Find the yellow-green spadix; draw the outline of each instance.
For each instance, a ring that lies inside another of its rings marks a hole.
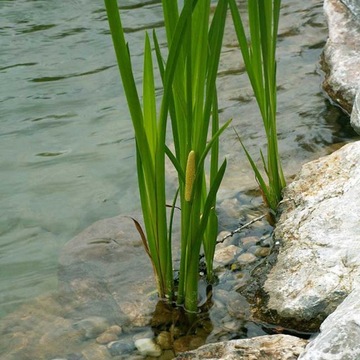
[[[189,202],[192,198],[193,182],[194,184],[195,176],[196,162],[195,155],[195,151],[191,150],[188,155],[186,169],[185,190],[185,200]]]

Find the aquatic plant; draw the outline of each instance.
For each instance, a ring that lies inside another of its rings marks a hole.
[[[286,185],[281,164],[278,147],[276,116],[277,104],[276,71],[276,46],[281,0],[248,0],[248,18],[249,28],[248,35],[246,34],[241,16],[235,0],[229,0],[230,8],[237,37],[248,76],[254,92],[260,111],[267,139],[267,157],[266,161],[262,152],[260,151],[263,164],[268,181],[268,185],[242,141],[240,135],[238,137],[254,172],[266,203],[272,210],[276,209],[278,204],[282,197],[282,190]]]
[[[136,226],[140,233],[146,250],[152,262],[156,279],[159,296],[173,300],[175,296],[172,261],[172,227],[175,205],[179,200],[181,209],[181,253],[179,279],[176,302],[190,311],[197,311],[199,264],[200,251],[203,246],[207,266],[208,280],[212,279],[212,264],[216,241],[217,229],[216,196],[226,168],[226,160],[218,167],[218,138],[230,122],[219,127],[216,87],[216,77],[228,4],[228,0],[219,0],[210,21],[211,0],[185,0],[181,12],[176,1],[162,1],[167,40],[166,59],[164,59],[155,31],[153,34],[154,47],[163,90],[161,100],[160,110],[157,112],[157,101],[155,93],[155,79],[151,45],[149,35],[145,36],[142,103],[138,93],[132,68],[130,51],[126,42],[116,0],[104,0],[118,64],[135,133],[137,159],[137,172],[140,196],[145,228],[144,233],[139,223],[135,221]],[[169,218],[166,209],[166,193],[165,158],[167,154],[177,171],[179,188],[174,196]],[[171,119],[171,132],[175,149],[173,153],[166,144],[167,124],[168,114]],[[205,170],[205,161],[210,158],[209,175]]]

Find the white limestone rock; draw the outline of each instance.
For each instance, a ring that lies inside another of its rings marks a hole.
[[[277,262],[268,275],[263,288],[269,296],[267,308],[276,312],[281,317],[298,323],[315,322],[319,323],[335,309],[360,281],[360,141],[347,145],[330,155],[304,165],[298,177],[285,190],[281,216],[275,232],[275,239],[281,242]]]
[[[299,360],[311,360],[315,359],[320,360],[357,359],[360,359],[360,287],[352,292],[336,310],[325,320],[321,326],[319,335],[314,340],[309,343],[304,351],[299,358]]]
[[[248,360],[266,360],[270,359],[275,360],[296,360],[307,344],[306,340],[287,335],[268,335],[245,339],[235,340],[218,343],[212,343],[204,345],[197,350],[181,353],[176,358],[177,360],[188,359],[198,360],[202,359],[215,360],[213,359],[233,360],[237,359]]]
[[[135,341],[135,345],[141,355],[147,356],[158,357],[160,356],[162,352],[161,347],[152,340],[153,339],[147,338],[143,338]]]
[[[324,89],[334,101],[337,103],[349,114],[351,113],[354,100],[356,94],[360,83],[360,20],[339,0],[324,0],[324,8],[329,30],[329,36],[324,49],[323,58],[323,68],[325,72],[325,79],[323,85]],[[351,9],[355,3],[359,3],[359,1],[348,1]]]
[[[351,116],[351,121],[350,119],[351,125],[358,134],[360,134],[360,93],[359,91],[356,95],[352,111]]]

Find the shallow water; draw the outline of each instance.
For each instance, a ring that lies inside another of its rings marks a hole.
[[[0,182],[0,317],[10,312],[20,304],[42,293],[57,289],[57,256],[63,245],[77,233],[96,220],[139,209],[135,176],[133,135],[124,97],[122,92],[102,1],[87,1],[59,2],[18,0],[0,2],[0,107],[1,111],[0,150],[1,177]],[[355,136],[341,111],[330,104],[321,90],[322,77],[318,62],[327,34],[321,0],[291,1],[283,1],[278,53],[279,115],[278,125],[281,151],[287,176],[291,176],[299,170],[301,164],[331,151],[333,144],[349,141]],[[233,125],[242,137],[250,152],[256,155],[265,142],[258,113],[235,44],[230,24],[227,30],[219,81],[220,106],[222,110],[222,121],[233,117]],[[241,195],[245,190],[257,186],[232,129],[228,129],[222,141],[221,152],[229,159],[229,168],[220,194],[222,202],[237,197],[244,202],[239,205],[238,216],[252,207],[253,198]],[[135,68],[140,68],[144,28],[157,27],[161,37],[161,13],[159,1],[136,2],[122,1],[124,22],[135,61]],[[237,226],[224,218],[222,228]]]

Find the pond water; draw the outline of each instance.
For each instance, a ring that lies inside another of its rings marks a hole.
[[[95,221],[120,214],[125,214],[139,209],[135,168],[133,135],[125,100],[122,91],[103,4],[100,0],[49,1],[41,0],[2,0],[0,4],[0,140],[0,200],[0,317],[12,312],[21,304],[43,293],[55,290],[57,286],[57,258],[64,244],[79,232]],[[352,140],[355,136],[341,110],[331,105],[321,89],[322,74],[319,67],[319,58],[327,36],[327,30],[320,0],[283,0],[278,48],[278,123],[280,147],[286,174],[289,178],[299,170],[302,163],[328,153],[341,144]],[[266,142],[256,106],[242,64],[230,22],[227,28],[218,84],[222,122],[232,117],[234,125],[251,154],[257,155]],[[245,195],[246,191],[257,186],[232,128],[227,130],[221,144],[222,154],[228,157],[229,165],[220,194],[220,200],[240,199],[239,216],[260,201]],[[163,36],[160,1],[121,1],[122,14],[136,69],[141,69],[144,28],[155,28]],[[238,225],[236,219],[228,222],[224,218],[222,228],[232,230]]]

